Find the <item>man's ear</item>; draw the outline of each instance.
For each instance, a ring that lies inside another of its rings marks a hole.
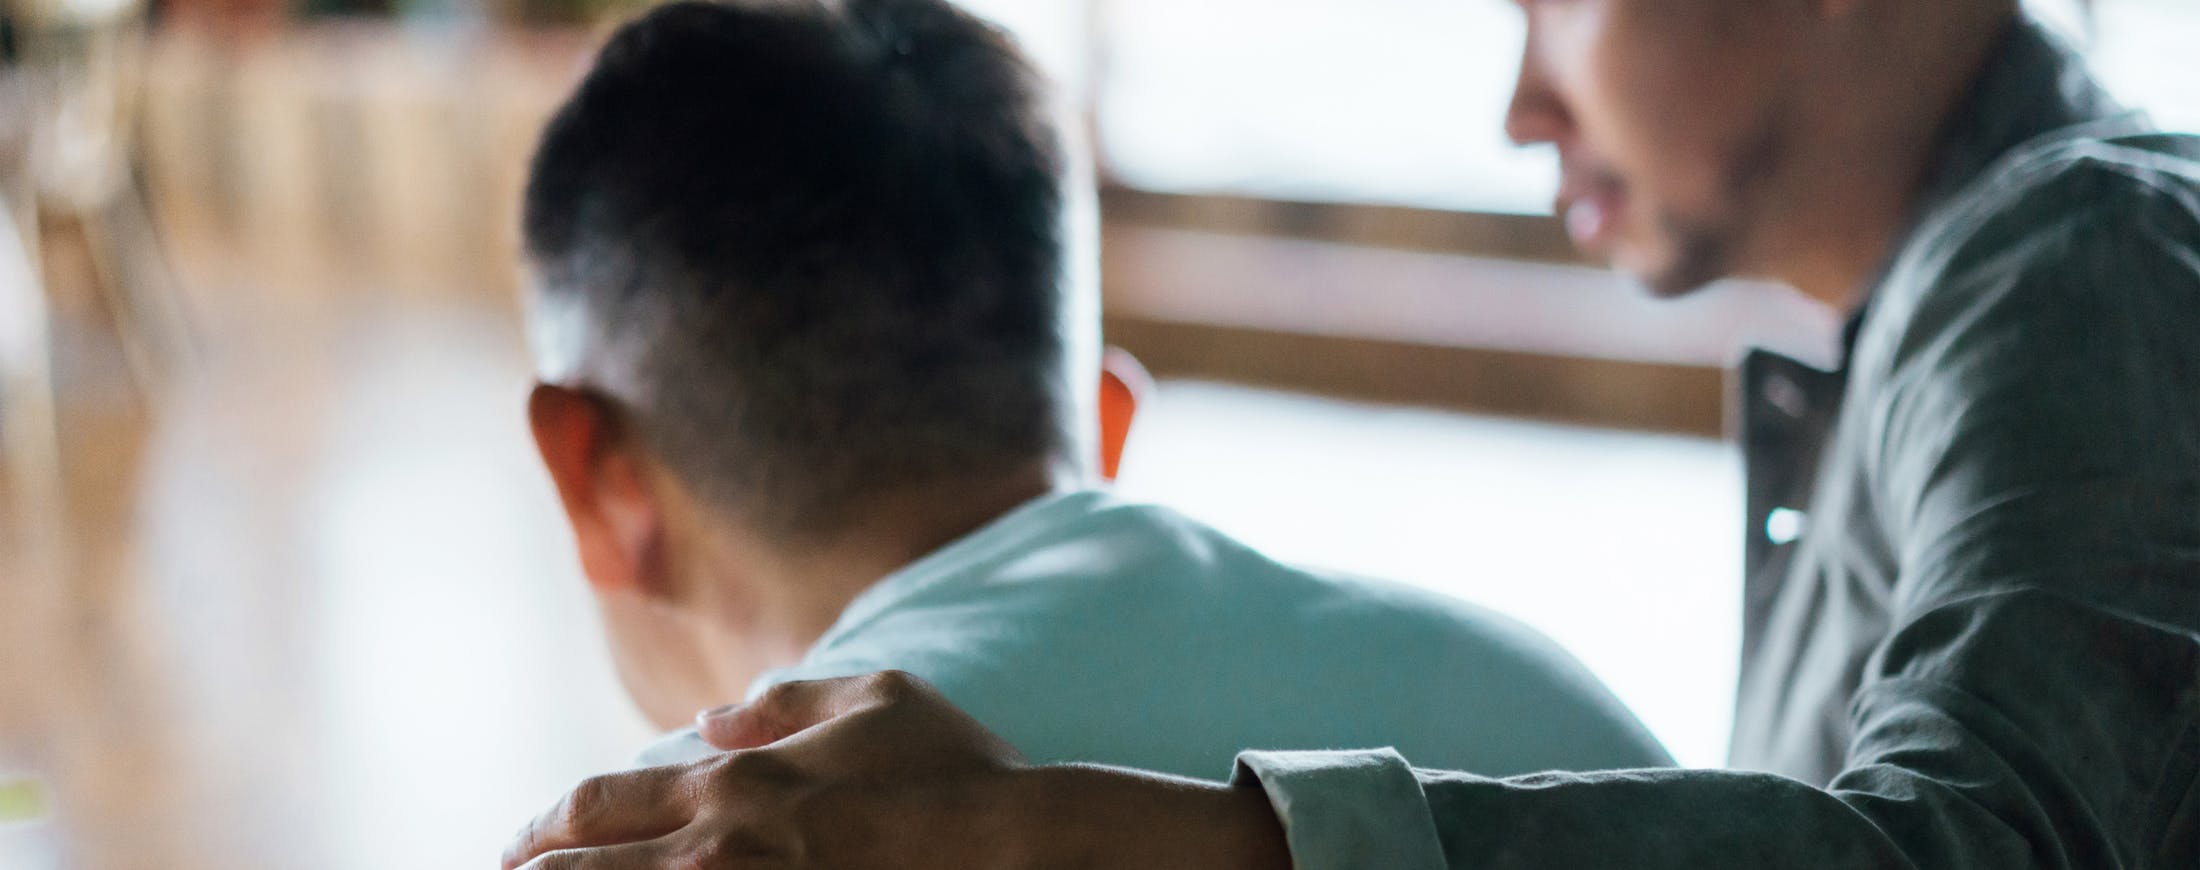
[[[1103,355],[1098,407],[1100,442],[1100,467],[1103,478],[1111,482],[1116,478],[1127,439],[1139,406],[1152,388],[1151,377],[1133,355],[1119,348],[1109,347]]]
[[[528,414],[534,440],[572,527],[585,575],[599,591],[632,591],[658,595],[668,587],[664,560],[665,526],[663,510],[645,472],[643,460],[608,402],[581,389],[539,383],[529,396]]]

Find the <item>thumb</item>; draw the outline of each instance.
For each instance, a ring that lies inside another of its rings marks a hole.
[[[697,731],[707,743],[720,750],[751,749],[773,743],[861,708],[876,699],[878,684],[892,673],[776,684],[752,702],[704,711],[697,716]]]

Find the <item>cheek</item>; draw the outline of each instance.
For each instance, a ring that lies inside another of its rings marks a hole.
[[[1711,213],[1723,210],[1734,155],[1746,145],[1769,99],[1767,85],[1774,78],[1764,62],[1765,52],[1749,45],[1750,34],[1728,17],[1677,14],[1643,22],[1616,15],[1602,27],[1579,84],[1584,130],[1599,151],[1625,178],[1638,197],[1680,212]]]
[[[1716,117],[1695,101],[1700,83],[1686,69],[1609,65],[1598,90],[1607,129],[1602,131],[1612,152],[1607,156],[1639,191],[1670,196],[1699,192],[1709,179],[1704,166],[1714,147]]]

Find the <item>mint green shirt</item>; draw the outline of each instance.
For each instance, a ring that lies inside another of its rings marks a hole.
[[[751,698],[773,684],[899,669],[918,675],[1035,761],[1103,763],[1219,780],[1239,750],[1387,746],[1455,768],[1504,775],[1551,769],[1584,770],[1670,765],[1670,757],[1629,711],[1569,655],[1532,629],[1463,602],[1406,587],[1321,575],[1277,563],[1200,524],[1164,508],[1122,503],[1104,492],[1086,491],[1042,498],[913,563],[861,594],[797,665],[764,674],[750,691]],[[668,763],[709,751],[684,732],[652,747],[644,763]]]

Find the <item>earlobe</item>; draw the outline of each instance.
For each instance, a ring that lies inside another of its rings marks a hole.
[[[533,437],[573,531],[580,561],[589,582],[601,590],[645,590],[651,587],[662,556],[662,518],[631,449],[619,435],[615,419],[607,403],[583,391],[558,385],[538,384],[529,397],[528,414]]]

